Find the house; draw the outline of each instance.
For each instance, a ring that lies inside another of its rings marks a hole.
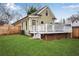
[[[12,24],[12,25],[20,27],[22,27],[21,21],[23,20],[21,19],[13,23]]]
[[[63,38],[70,37],[70,35],[72,31],[72,30],[71,26],[64,26],[66,25],[61,23],[57,24],[54,22],[56,19],[55,15],[53,13],[50,9],[50,8],[46,6],[44,7],[39,10],[35,12],[30,15],[28,15],[25,17],[21,19],[19,24],[21,24],[21,28],[24,32],[26,36],[27,35],[34,37],[32,38],[46,39],[46,40],[48,39],[52,39],[52,38],[56,39],[59,38],[57,39],[61,38],[65,37]]]
[[[74,20],[72,23],[72,27],[79,27],[79,20]]]
[[[72,28],[72,38],[79,38],[79,20],[78,19],[74,19],[72,22],[72,18],[71,20],[66,20],[66,24],[69,25],[67,24],[71,24]]]
[[[79,38],[79,20],[74,20],[72,23],[72,37],[75,38]]]

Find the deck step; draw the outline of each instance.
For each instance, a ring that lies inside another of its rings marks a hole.
[[[41,34],[39,33],[34,33],[33,38],[36,39],[41,39]]]

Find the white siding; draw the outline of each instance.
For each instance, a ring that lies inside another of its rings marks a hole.
[[[79,20],[78,22],[77,20],[73,22],[72,25],[73,26],[79,26]]]

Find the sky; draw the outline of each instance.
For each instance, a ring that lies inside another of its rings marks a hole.
[[[10,8],[18,12],[23,16],[26,16],[27,15],[24,9],[25,6],[29,6],[27,8],[30,6],[34,6],[38,8],[39,10],[41,7],[48,6],[51,10],[53,14],[54,14],[57,19],[57,20],[61,20],[61,19],[65,18],[65,19],[69,17],[73,14],[75,14],[79,13],[79,3],[12,3],[14,4],[10,3],[8,5],[7,3],[8,7],[12,7]]]

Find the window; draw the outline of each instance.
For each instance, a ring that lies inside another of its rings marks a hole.
[[[41,20],[41,24],[44,24],[43,20],[42,22]]]
[[[36,25],[36,20],[32,20],[32,25]]]
[[[46,9],[46,16],[48,16],[48,11]]]

